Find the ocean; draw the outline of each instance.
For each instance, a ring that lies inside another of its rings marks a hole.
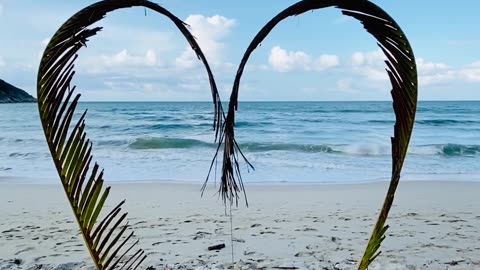
[[[244,102],[239,105],[236,126],[236,138],[246,156],[256,169],[250,170],[242,163],[244,182],[266,182],[351,183],[381,181],[389,181],[391,166],[390,137],[393,133],[394,116],[391,102]],[[88,108],[86,132],[93,143],[93,157],[105,170],[105,180],[110,181],[147,181],[170,180],[203,182],[206,178],[209,166],[215,152],[213,125],[213,105],[209,102],[108,102],[85,102],[78,105],[77,114]],[[480,102],[433,102],[419,102],[413,135],[402,176],[402,180],[480,181]],[[36,104],[1,104],[0,109],[0,180],[48,183],[58,180],[41,128]],[[221,170],[219,162],[217,173]]]

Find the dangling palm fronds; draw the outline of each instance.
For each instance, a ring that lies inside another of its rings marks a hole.
[[[129,224],[124,222],[128,213],[121,213],[124,200],[120,203],[99,222],[97,222],[110,191],[110,187],[103,188],[104,184],[103,173],[96,162],[92,167],[92,144],[85,134],[85,118],[87,111],[83,113],[72,129],[71,123],[81,94],[74,94],[75,86],[71,87],[71,83],[75,73],[74,66],[78,51],[85,46],[89,38],[101,31],[101,27],[87,28],[104,18],[106,14],[117,9],[141,6],[151,9],[169,18],[186,38],[190,45],[204,65],[209,77],[215,111],[214,128],[219,135],[223,119],[223,112],[213,75],[202,51],[184,23],[167,10],[154,3],[144,0],[107,0],[93,4],[78,12],[63,24],[54,35],[45,50],[40,64],[37,81],[38,108],[44,133],[55,165],[86,246],[97,270],[112,269],[136,269],[145,258],[144,251],[140,249],[134,253],[129,252],[136,246],[138,241],[128,244],[134,233],[125,234]]]
[[[286,18],[292,16],[296,16],[311,10],[329,7],[336,7],[342,10],[343,14],[354,18],[360,21],[368,32],[376,38],[379,46],[386,56],[387,73],[391,81],[393,104],[396,120],[394,128],[394,135],[391,139],[392,147],[392,172],[390,184],[384,203],[363,257],[359,264],[359,269],[365,269],[379,254],[378,250],[388,228],[385,224],[389,213],[400,178],[400,174],[406,154],[413,127],[416,110],[417,98],[417,73],[414,55],[411,47],[405,35],[397,23],[384,11],[374,4],[366,0],[304,0],[293,5],[281,12],[266,24],[253,39],[246,51],[238,68],[231,94],[228,113],[225,122],[224,134],[222,138],[225,142],[221,190],[225,199],[238,200],[238,193],[244,190],[238,162],[239,154],[243,156],[235,140],[234,134],[235,112],[238,108],[238,95],[241,78],[246,64],[251,54],[277,24]]]

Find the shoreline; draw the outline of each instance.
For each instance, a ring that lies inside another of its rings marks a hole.
[[[257,186],[329,186],[359,185],[382,184],[389,183],[390,179],[384,178],[379,179],[354,181],[285,181],[244,181],[246,188],[248,185]],[[136,184],[140,185],[145,184],[168,184],[191,185],[203,185],[204,181],[169,179],[158,179],[136,180],[111,180],[105,179],[105,184],[110,185],[125,185]],[[0,185],[52,185],[61,184],[59,178],[39,178],[7,176],[0,176]],[[461,180],[452,180],[456,177],[458,178],[460,175],[452,175],[439,180],[440,179],[422,178],[415,179],[409,178],[406,179],[400,178],[400,184],[405,183],[464,183],[480,184],[480,178],[478,179],[468,180],[470,175],[462,175]],[[212,186],[218,184],[219,180],[208,180],[208,186]],[[432,177],[437,175],[428,175]]]

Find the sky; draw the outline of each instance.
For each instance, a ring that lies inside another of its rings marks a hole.
[[[328,8],[289,18],[279,24],[252,55],[241,82],[239,100],[244,101],[273,101],[390,100],[390,86],[383,61],[384,57],[376,45],[375,39],[366,32],[358,21],[342,15],[338,9]],[[211,97],[206,73],[183,37],[171,22],[161,15],[140,7],[112,12],[97,25],[105,28],[97,35],[89,40],[88,47],[80,50],[74,82],[84,101],[208,101]],[[416,57],[419,76],[419,100],[480,100],[480,16],[476,15],[480,7],[480,0],[445,1],[431,0],[372,0],[393,17],[402,28],[411,43]],[[199,43],[213,69],[222,100],[228,100],[238,64],[250,41],[267,21],[296,1],[286,0],[239,1],[205,0],[157,0],[157,2],[190,25],[190,30]],[[52,35],[67,19],[81,9],[95,2],[90,0],[0,0],[0,77],[36,96],[36,74],[42,53]]]

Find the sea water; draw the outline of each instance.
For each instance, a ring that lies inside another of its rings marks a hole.
[[[245,102],[240,104],[236,119],[236,139],[245,155],[256,169],[251,171],[243,162],[241,168],[245,182],[290,182],[339,183],[388,181],[391,173],[391,153],[390,138],[393,134],[394,116],[391,102]],[[204,181],[216,149],[213,127],[213,105],[209,102],[117,102],[105,103],[87,102],[78,104],[77,116],[87,108],[86,129],[88,136],[93,142],[93,157],[105,171],[105,178],[109,181],[156,181],[161,180]],[[415,125],[402,176],[403,180],[429,180],[480,181],[480,102],[419,102]],[[56,181],[57,175],[41,127],[36,104],[1,104],[0,109],[0,179],[13,179],[46,182]],[[217,177],[221,168],[221,159],[217,165]],[[216,175],[212,171],[212,182]]]

